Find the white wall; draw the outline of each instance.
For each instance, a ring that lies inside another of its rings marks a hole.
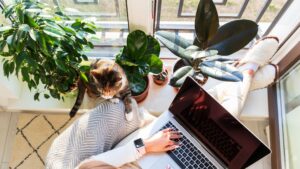
[[[20,95],[21,91],[20,83],[18,79],[17,79],[15,75],[12,75],[8,78],[5,76],[4,75],[2,62],[0,60],[0,106],[3,106],[7,105],[9,100],[12,99],[18,99]]]
[[[299,6],[300,8],[300,0],[293,0],[289,7],[281,18],[275,26],[270,33],[270,35],[277,35],[282,42],[287,36],[295,27],[300,21]]]
[[[128,13],[129,27],[130,31],[132,31],[138,29],[142,30],[148,34],[153,34],[153,25],[154,21],[153,18],[154,14],[153,5],[154,0],[127,0]]]

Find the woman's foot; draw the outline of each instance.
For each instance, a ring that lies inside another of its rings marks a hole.
[[[277,37],[269,36],[267,37],[265,37],[257,41],[255,45],[247,52],[246,56],[241,59],[238,63],[237,66],[239,67],[247,63],[254,63],[261,67],[269,63],[270,60],[277,50],[279,46],[279,42]]]

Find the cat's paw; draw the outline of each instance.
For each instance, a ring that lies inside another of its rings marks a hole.
[[[121,101],[117,98],[113,98],[108,100],[111,101],[109,102],[116,104],[117,104]]]
[[[133,112],[132,111],[128,113],[125,113],[126,120],[128,121],[132,121],[133,119]]]

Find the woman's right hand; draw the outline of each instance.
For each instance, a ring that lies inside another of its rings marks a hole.
[[[146,153],[164,152],[169,151],[175,149],[179,147],[179,143],[173,140],[176,139],[180,139],[181,137],[180,133],[177,131],[172,130],[171,128],[168,128],[158,132],[148,139],[144,140],[145,150],[146,148]]]

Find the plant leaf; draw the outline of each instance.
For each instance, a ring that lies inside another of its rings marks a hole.
[[[11,30],[13,28],[10,26],[1,26],[0,29],[0,34],[7,31]]]
[[[170,85],[174,87],[180,87],[183,83],[187,76],[191,76],[195,73],[193,68],[190,66],[186,66],[182,67],[175,71],[172,78],[170,80]]]
[[[39,97],[40,93],[35,93],[34,98],[35,101],[39,101]]]
[[[204,65],[210,67],[219,69],[225,72],[227,72],[231,74],[240,79],[241,82],[243,80],[243,76],[241,72],[235,67],[231,66],[232,65],[227,64],[217,61],[205,61],[201,63]]]
[[[36,37],[36,33],[34,29],[31,29],[29,32],[29,34],[32,40],[36,41],[37,40]]]
[[[172,53],[181,58],[185,60],[186,60],[191,63],[192,59],[193,59],[192,56],[188,55],[185,54],[185,49],[178,45],[177,45],[174,43],[161,36],[157,35],[157,37],[161,43],[163,43]]]
[[[76,34],[76,32],[72,27],[68,26],[64,26],[61,28],[65,29],[63,30],[72,35],[74,35]]]
[[[217,33],[214,38],[210,41],[209,42],[209,47],[207,48],[211,49],[218,50],[220,56],[221,55],[229,55],[239,50],[249,43],[256,35],[258,30],[258,26],[255,22],[248,20],[236,20],[225,24],[218,29]]]
[[[144,55],[146,55],[155,54],[155,55],[159,56],[160,52],[160,45],[158,41],[150,35],[147,36],[148,42],[147,49]]]
[[[9,68],[10,70],[9,64],[7,59],[3,64],[4,75],[7,77],[9,77]]]
[[[63,32],[53,28],[53,27],[46,26],[43,30],[43,32],[50,36],[57,38],[63,38],[61,37],[65,34]]]
[[[141,76],[137,73],[134,73],[130,75],[127,75],[129,82],[131,90],[133,93],[134,94],[139,94],[145,90],[146,86],[146,82],[143,76]]]
[[[24,18],[24,22],[30,26],[31,27],[35,27],[33,28],[38,27],[38,25],[31,16],[27,13],[25,13]]]
[[[85,73],[84,72],[80,72],[80,76],[82,80],[85,80],[83,81],[87,83],[88,81],[88,79]]]
[[[44,98],[48,99],[50,96],[48,94],[44,94]]]
[[[219,22],[218,15],[216,8],[212,0],[200,0],[197,10],[195,20],[195,30],[197,39],[200,44],[201,45],[197,47],[201,47],[199,48],[204,49],[207,47],[207,42],[211,39],[213,38],[216,33],[219,26]]]
[[[3,11],[4,14],[6,19],[7,18],[11,16],[12,16],[12,14],[15,8],[15,4],[11,4],[7,6],[6,6],[4,10]]]
[[[202,64],[199,68],[200,68],[201,72],[202,73],[213,78],[224,81],[236,81],[234,82],[240,81],[240,78],[228,72],[222,70],[216,67],[209,67],[205,65]]]
[[[148,61],[147,62],[149,66],[150,70],[151,73],[158,74],[161,72],[162,72],[163,63],[162,62],[158,56],[153,54],[150,55],[146,57],[148,57]]]
[[[16,74],[18,77],[18,73],[21,65],[24,60],[24,59],[28,57],[27,53],[24,51],[23,51],[17,55],[15,60],[16,66]]]
[[[56,60],[55,58],[55,62],[58,68],[63,71],[66,72],[68,72],[68,70],[64,61],[59,59],[58,57]]]
[[[166,39],[183,48],[186,48],[192,45],[193,44],[189,42],[189,41],[175,33],[176,32],[161,31],[157,31],[155,34],[160,36]]]
[[[148,42],[146,34],[142,31],[141,30],[137,30],[130,33],[127,38],[127,44],[128,54],[132,57],[138,59],[139,57],[144,55],[147,49]]]

